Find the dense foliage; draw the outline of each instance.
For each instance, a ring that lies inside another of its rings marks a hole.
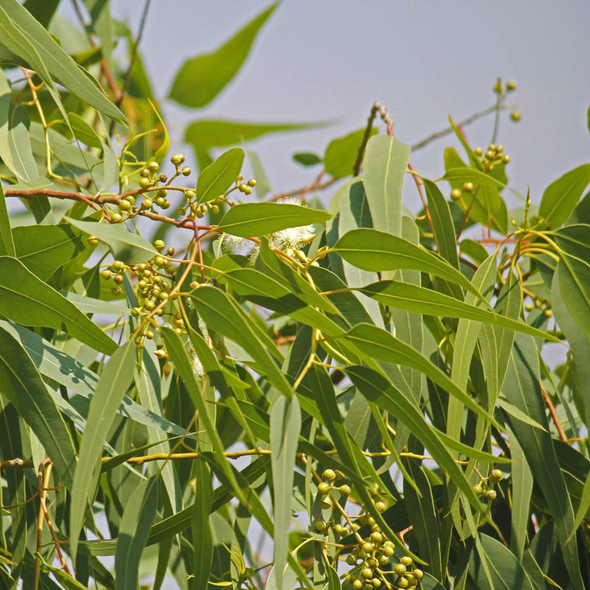
[[[497,80],[495,105],[413,147],[455,134],[464,149],[444,150],[444,177],[432,182],[411,167],[411,148],[396,139],[385,107],[374,104],[366,127],[331,142],[323,154],[297,153],[294,159],[311,170],[309,186],[282,195],[271,190],[258,156],[237,146],[267,133],[297,129],[297,125],[198,119],[185,129],[185,141],[193,146],[200,172],[192,172],[183,155],[169,153],[170,141],[138,49],[144,23],[137,34],[111,16],[108,0],[74,2],[81,23],[68,23],[56,10],[60,0],[0,0],[0,527],[0,586],[8,588],[112,588],[130,590],[145,587],[370,590],[379,588],[577,590],[590,587],[590,471],[588,437],[590,414],[590,192],[590,163],[564,173],[537,200],[509,188],[510,158],[498,142],[498,123],[508,109],[516,122],[521,114],[507,104],[517,85]],[[194,110],[212,102],[240,69],[274,4],[214,51],[187,61],[178,71],[169,98]],[[495,119],[490,146],[470,147],[462,128],[487,114]],[[403,182],[421,208],[416,216],[402,205]],[[241,176],[246,156],[256,179]],[[113,56],[116,45],[128,48],[128,56]]]

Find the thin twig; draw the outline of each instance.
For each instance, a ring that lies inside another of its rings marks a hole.
[[[413,152],[424,147],[433,141],[450,134],[454,131],[451,126],[450,126],[440,131],[436,132],[417,142],[410,146]],[[457,127],[464,127],[496,111],[498,106],[494,105],[474,114],[456,124]],[[502,105],[499,110],[508,110],[512,107],[506,105]]]
[[[543,398],[549,410],[550,414],[562,441],[567,443],[568,439],[563,428],[559,419],[555,408],[544,387],[542,385],[540,386]]]

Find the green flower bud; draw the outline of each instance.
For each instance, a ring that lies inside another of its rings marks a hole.
[[[329,481],[333,481],[336,477],[335,471],[331,469],[327,469],[323,472],[322,476],[324,480]]]

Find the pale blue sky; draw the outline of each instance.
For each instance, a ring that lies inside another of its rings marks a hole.
[[[579,0],[544,1],[408,0],[285,0],[262,31],[244,68],[213,104],[196,112],[168,102],[165,108],[173,136],[173,147],[179,148],[185,122],[204,117],[265,121],[311,121],[337,118],[340,122],[332,127],[262,139],[252,144],[261,157],[275,191],[294,188],[314,175],[291,161],[291,154],[297,151],[323,151],[329,139],[363,126],[371,104],[377,99],[387,106],[395,121],[395,134],[401,140],[411,143],[445,126],[449,113],[456,121],[493,103],[492,87],[497,75],[516,79],[519,87],[513,99],[522,112],[522,121],[516,125],[504,118],[499,139],[513,159],[508,172],[514,187],[523,192],[530,183],[534,202],[548,183],[573,166],[590,161],[590,136],[586,124],[586,110],[590,102],[590,2]],[[262,0],[217,0],[213,1],[153,0],[142,48],[150,74],[156,78],[157,96],[165,97],[175,73],[185,59],[213,49],[270,3]],[[442,171],[442,150],[452,139],[436,142],[410,158],[414,166],[428,177],[438,177]],[[126,16],[136,29],[143,1],[111,2],[118,16]],[[486,146],[490,139],[492,122],[490,118],[473,125],[466,132],[475,145]]]

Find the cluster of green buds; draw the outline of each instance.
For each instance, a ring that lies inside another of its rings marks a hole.
[[[456,188],[451,191],[451,199],[455,201],[459,201],[462,199],[463,193],[471,193],[474,191],[474,187],[473,183],[469,182],[464,182],[461,189]]]
[[[551,301],[536,297],[533,299],[533,303],[529,303],[525,305],[525,310],[530,312],[534,309],[539,309],[547,318],[551,318],[553,315],[550,302]]]
[[[174,285],[174,280],[177,270],[176,266],[170,263],[169,258],[174,255],[175,251],[173,247],[167,247],[163,240],[156,240],[153,245],[160,253],[147,261],[135,264],[128,264],[120,260],[116,260],[101,271],[101,278],[106,281],[114,281],[115,285],[113,292],[120,295],[122,291],[119,286],[123,283],[126,272],[131,271],[137,278],[137,293],[138,305],[131,310],[131,315],[138,318],[144,316],[163,316],[165,312],[165,304]],[[142,348],[144,338],[151,340],[156,336],[152,328],[158,325],[154,322],[148,322],[143,323],[145,328],[136,338],[137,347]],[[183,320],[176,317],[174,321],[178,335],[184,334],[183,326],[177,324]]]
[[[503,477],[503,472],[498,469],[493,469],[488,477],[480,476],[480,483],[474,485],[472,489],[476,495],[481,496],[487,501],[491,502],[495,500],[497,496],[497,492],[493,489],[495,483],[499,482]]]
[[[250,195],[254,186],[256,185],[257,181],[253,179],[248,180],[247,183],[243,183],[244,177],[240,174],[236,180],[236,186],[240,192],[246,195]]]
[[[411,557],[403,555],[393,567],[386,570],[381,569],[389,564],[390,560],[394,555],[394,545],[390,540],[385,540],[380,532],[373,532],[370,537],[347,557],[347,563],[355,567],[346,575],[345,579],[356,590],[370,590],[383,586],[388,589],[393,588],[405,589],[416,587],[425,574],[421,569],[413,567],[414,563]]]
[[[119,295],[123,292],[120,286],[124,281],[125,272],[130,268],[128,265],[121,261],[115,260],[109,267],[102,270],[100,274],[102,279],[106,281],[112,281],[116,284],[111,290],[114,295]],[[89,239],[89,243],[93,237],[92,235]]]
[[[504,84],[501,78],[498,78],[493,88],[493,92],[501,96],[505,96],[506,94],[515,90],[516,88],[516,81],[511,79]]]
[[[392,564],[391,561],[395,554],[395,545],[383,532],[380,526],[365,508],[356,516],[346,515],[347,527],[340,524],[339,511],[334,510],[336,500],[334,494],[339,498],[340,505],[345,504],[351,493],[351,487],[346,484],[338,485],[345,477],[343,473],[329,469],[325,469],[318,484],[319,502],[323,511],[332,508],[332,516],[328,523],[322,519],[315,521],[314,526],[316,532],[327,535],[331,529],[336,537],[344,537],[353,534],[357,542],[345,559],[350,568],[345,577],[346,582],[356,590],[370,590],[383,587],[389,590],[396,588],[414,588],[423,576],[423,572],[419,568],[412,569],[413,561],[409,556],[402,557],[398,563]],[[379,499],[379,490],[371,490],[376,499],[375,506],[379,512],[384,512],[387,507],[386,503]],[[360,528],[367,531],[366,536],[361,536]]]
[[[484,154],[483,148],[476,148],[474,152],[479,161],[483,166],[485,171],[489,171],[493,169],[495,165],[502,163],[506,165],[510,162],[510,156],[504,153],[504,149],[502,145],[497,145],[492,143],[488,147]]]
[[[501,78],[498,78],[493,88],[494,93],[498,95],[498,99],[501,100],[505,99],[508,94],[516,90],[517,85],[515,80],[509,80],[504,84]],[[515,107],[512,111],[510,117],[512,121],[517,122],[521,119],[521,115],[518,109]]]
[[[192,189],[185,189],[184,195],[188,203],[178,208],[179,215],[184,216],[189,210],[193,217],[199,218],[203,218],[206,212],[209,211],[214,214],[219,213],[219,207],[217,203],[214,202],[198,204],[196,191]]]

